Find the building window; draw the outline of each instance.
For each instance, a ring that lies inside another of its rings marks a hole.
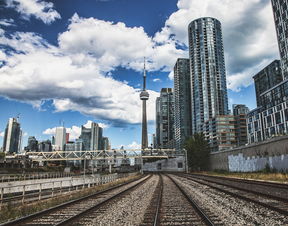
[[[178,168],[183,168],[183,163],[182,162],[178,162]]]
[[[275,115],[276,124],[280,124],[281,123],[281,119],[280,112],[277,112]]]

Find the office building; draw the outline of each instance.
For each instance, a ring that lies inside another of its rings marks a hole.
[[[233,113],[235,121],[235,129],[236,145],[239,146],[245,145],[248,142],[247,137],[247,130],[246,115],[248,114],[249,110],[249,109],[246,105],[240,104],[234,104],[233,107]]]
[[[111,150],[111,145],[108,137],[103,137],[102,140],[102,146],[101,150]]]
[[[191,91],[190,68],[190,63],[189,59],[179,58],[176,63],[174,67],[174,100],[175,104],[174,125],[175,130],[174,132],[175,147],[178,151],[182,148],[187,138],[191,137],[192,133],[191,104]]]
[[[18,153],[21,151],[21,147],[22,131],[20,127],[20,123],[18,122],[18,118],[9,118],[5,131],[4,135],[3,146],[3,151],[6,153]]]
[[[87,128],[84,126],[81,127],[81,134],[80,138],[82,139],[83,143],[83,150],[99,150],[102,148],[101,145],[102,136],[103,130],[97,123],[93,122],[92,122],[90,128]]]
[[[272,5],[276,30],[278,41],[279,50],[281,59],[281,65],[283,77],[284,79],[288,79],[288,27],[288,0],[272,0]]]
[[[160,122],[161,112],[160,97],[157,97],[156,100],[156,119],[155,121],[156,125],[155,142],[155,148],[160,148]]]
[[[52,150],[52,144],[50,140],[45,140],[47,141],[43,141],[38,144],[38,151],[41,152],[51,152]]]
[[[263,105],[263,103],[261,103],[262,99],[260,99],[260,95],[273,87],[283,81],[282,76],[280,62],[280,60],[275,60],[253,77],[255,86],[256,97],[257,105],[258,107]]]
[[[284,80],[284,81],[270,89],[260,95],[260,101],[263,105],[249,112],[247,116],[248,138],[248,143],[259,142],[275,136],[284,135],[288,135],[288,80]]]
[[[38,149],[38,143],[37,139],[33,136],[29,136],[28,139],[28,143],[26,148],[24,149],[27,151],[36,151],[37,153]]]
[[[160,93],[160,97],[157,99],[156,104],[156,111],[158,115],[156,123],[156,130],[159,143],[158,142],[158,147],[161,148],[174,148],[174,98],[173,89],[171,88],[162,88]]]
[[[190,23],[188,28],[190,68],[191,82],[192,120],[192,133],[197,133],[202,132],[203,124],[212,118],[214,118],[218,115],[228,115],[228,105],[226,81],[226,77],[223,46],[221,24],[217,19],[207,17],[195,20]]]
[[[64,127],[56,127],[55,142],[55,150],[65,150],[66,138],[66,128]]]
[[[249,143],[259,142],[275,136],[288,135],[288,32],[288,8],[287,10],[288,0],[272,0],[272,4],[276,29],[281,60],[281,69],[283,81],[280,82],[279,75],[279,70],[275,69],[279,67],[279,63],[272,65],[271,74],[268,76],[278,82],[272,87],[268,87],[266,83],[256,85],[262,81],[257,81],[254,77],[257,100],[257,108],[249,112],[247,116],[248,142]],[[257,87],[262,85],[266,88],[258,92]]]

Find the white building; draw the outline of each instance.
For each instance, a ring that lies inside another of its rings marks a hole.
[[[58,127],[56,128],[55,143],[55,150],[64,150],[64,147],[66,143],[66,128],[64,127]]]

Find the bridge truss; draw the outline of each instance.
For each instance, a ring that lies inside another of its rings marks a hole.
[[[137,160],[138,159],[163,159],[174,158],[180,155],[185,154],[181,151],[177,151],[174,149],[143,149],[145,150],[137,149],[127,149],[129,150],[120,149],[116,150],[115,149],[111,150],[104,150],[82,151],[63,151],[41,152],[26,152],[26,156],[28,156],[32,161],[37,162],[61,161],[89,160],[114,160],[133,159]]]

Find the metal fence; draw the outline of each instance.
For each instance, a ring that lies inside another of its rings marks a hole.
[[[22,203],[35,201],[50,198],[59,195],[63,194],[64,192],[68,192],[105,184],[127,176],[136,175],[137,173],[118,174],[114,174],[104,175],[93,175],[77,177],[72,177],[68,179],[60,180],[47,181],[35,183],[29,183],[21,185],[9,185],[0,187],[1,194],[0,195],[0,201],[1,205],[8,203]]]

